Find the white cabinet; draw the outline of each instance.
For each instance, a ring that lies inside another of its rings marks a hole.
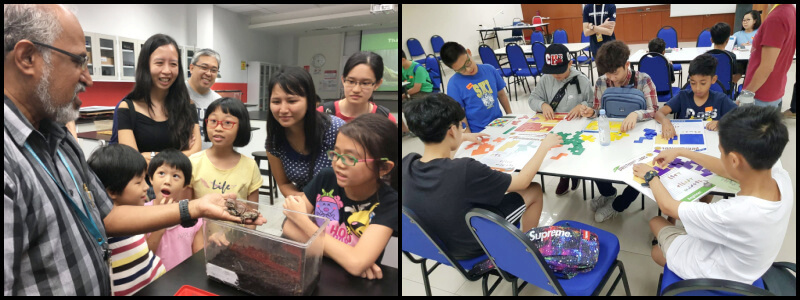
[[[119,80],[119,70],[121,65],[118,52],[119,45],[115,36],[97,34],[85,32],[86,48],[89,53],[90,59],[89,67],[93,80]]]
[[[119,47],[120,51],[118,55],[121,59],[121,64],[120,79],[123,81],[135,81],[135,71],[142,45],[144,41],[133,39],[123,38],[119,38]]]
[[[195,51],[195,47],[191,46],[181,46],[182,57],[184,57],[185,58],[183,64],[185,78],[188,80],[191,76],[191,74],[189,70],[189,65],[190,65],[194,55]]]

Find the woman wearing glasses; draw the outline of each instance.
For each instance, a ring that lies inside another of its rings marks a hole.
[[[333,102],[328,102],[317,108],[317,110],[338,117],[347,122],[362,114],[369,113],[376,113],[384,116],[396,123],[395,117],[389,113],[389,109],[374,103],[373,96],[374,91],[378,89],[382,82],[384,66],[382,58],[378,54],[368,51],[365,51],[352,54],[345,64],[342,77],[342,81],[345,92],[345,98],[341,100]]]
[[[382,271],[378,265],[383,255],[384,248],[392,235],[397,231],[398,215],[397,172],[395,166],[398,159],[398,133],[396,124],[379,115],[364,114],[341,127],[334,149],[327,152],[328,156],[333,162],[330,168],[325,168],[303,189],[303,193],[297,196],[287,196],[284,204],[284,208],[325,217],[331,220],[325,229],[324,254],[334,260],[352,275],[370,279],[382,279]],[[288,214],[283,232],[291,238],[300,241],[305,241],[322,225],[298,214]],[[388,178],[392,185],[384,183],[383,178]]]
[[[148,162],[159,152],[168,148],[178,149],[188,156],[201,150],[201,138],[195,105],[191,102],[183,75],[178,45],[174,39],[164,34],[157,34],[150,37],[144,44],[137,63],[135,76],[136,80],[133,91],[120,101],[115,115],[111,143],[125,144],[138,150]]]
[[[346,122],[335,116],[330,116],[315,110],[314,103],[316,96],[313,80],[308,72],[298,67],[285,67],[272,77],[267,87],[267,94],[270,100],[270,112],[267,116],[267,129],[266,150],[271,170],[279,189],[284,196],[301,194],[304,186],[323,168],[331,166],[331,161],[327,155],[327,151],[333,149],[339,129]]]

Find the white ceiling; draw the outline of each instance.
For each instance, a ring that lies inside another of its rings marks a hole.
[[[370,14],[370,4],[214,4],[219,7],[241,15],[249,19],[249,28],[277,35],[313,35],[372,29],[398,27],[398,14]]]

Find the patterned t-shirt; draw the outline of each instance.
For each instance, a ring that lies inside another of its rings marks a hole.
[[[362,201],[353,201],[346,196],[344,189],[338,185],[333,169],[330,167],[322,169],[303,190],[307,198],[314,208],[314,215],[328,218],[330,221],[325,232],[340,241],[351,246],[355,246],[366,228],[372,224],[377,224],[385,226],[397,232],[398,212],[398,195],[396,191],[386,184],[381,184],[377,193]],[[382,260],[380,255],[377,261]]]
[[[323,144],[316,156],[316,162],[313,168],[313,174],[309,175],[309,171],[312,155],[303,155],[294,150],[287,142],[277,147],[279,149],[268,150],[270,154],[278,158],[282,163],[285,174],[289,181],[293,182],[301,191],[305,186],[311,180],[313,176],[319,173],[321,169],[331,166],[331,161],[327,156],[327,150],[333,150],[339,129],[346,122],[335,116],[330,116],[331,120],[331,126],[329,126],[323,136]]]

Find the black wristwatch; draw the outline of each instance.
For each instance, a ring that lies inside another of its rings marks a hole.
[[[649,187],[649,183],[653,178],[660,177],[657,171],[653,170],[652,170],[650,171],[649,171],[645,174],[644,179],[645,183],[642,184],[642,186]]]
[[[197,219],[192,219],[188,208],[188,199],[184,199],[179,201],[179,206],[181,223],[180,225],[185,228],[189,228],[194,226],[197,222]]]

